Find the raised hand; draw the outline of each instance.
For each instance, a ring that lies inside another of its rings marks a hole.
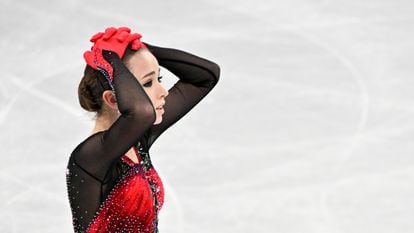
[[[121,59],[124,55],[127,47],[131,44],[131,49],[136,50],[147,46],[140,41],[141,35],[137,33],[131,34],[131,30],[127,27],[119,27],[118,29],[113,27],[109,27],[104,32],[100,32],[91,37],[90,41],[94,43],[90,51],[86,51],[84,54],[84,58],[88,65],[97,70],[101,71],[110,82],[111,86],[113,82],[113,68],[108,62],[102,55],[103,50],[115,52]]]

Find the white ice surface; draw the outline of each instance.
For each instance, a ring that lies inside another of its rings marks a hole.
[[[218,62],[222,68],[221,81],[207,98],[159,139],[151,151],[153,161],[166,186],[166,202],[160,217],[160,233],[228,233],[232,232],[335,233],[414,233],[414,29],[414,2],[407,0],[317,0],[263,1],[241,0],[148,1],[130,0],[119,1],[77,0],[60,1],[42,0],[1,0],[0,5],[0,133],[0,232],[64,232],[72,232],[70,209],[66,193],[65,170],[68,157],[73,148],[88,135],[92,127],[91,117],[80,108],[77,101],[77,88],[84,66],[82,53],[92,45],[87,41],[92,34],[109,26],[128,26],[144,35],[143,40],[157,45],[183,49]],[[176,80],[166,72],[167,84]]]

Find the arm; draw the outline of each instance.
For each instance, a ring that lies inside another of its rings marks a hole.
[[[115,160],[127,152],[149,128],[155,120],[155,111],[149,98],[140,84],[124,65],[119,56],[114,53],[107,53],[103,52],[104,58],[112,65],[114,76],[114,83],[115,93],[119,110],[121,115],[112,125],[108,130],[94,135],[85,141],[76,155],[76,162],[93,175],[102,180],[105,176],[106,172],[113,162]]]
[[[148,140],[149,147],[164,131],[180,119],[187,113],[209,93],[218,82],[220,74],[220,69],[218,65],[210,61],[179,50],[167,48],[162,48],[146,44],[148,48],[158,60],[159,64],[170,71],[178,77],[179,81],[169,90],[169,94],[166,98],[164,108],[165,112],[164,113],[162,122],[158,125],[154,125],[150,128]]]

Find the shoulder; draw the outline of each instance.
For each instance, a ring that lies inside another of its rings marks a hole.
[[[85,152],[85,147],[93,147],[93,144],[98,143],[102,140],[101,139],[104,134],[107,130],[103,131],[100,131],[92,134],[85,139],[77,145],[74,149],[71,154],[71,157],[75,156],[82,153],[84,150]]]

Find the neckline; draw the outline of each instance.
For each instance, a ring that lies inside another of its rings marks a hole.
[[[122,160],[131,167],[133,167],[134,166],[142,163],[141,155],[139,153],[136,147],[133,147],[133,151],[134,151],[136,156],[138,160],[138,162],[136,163],[130,158],[125,154],[121,157]]]

